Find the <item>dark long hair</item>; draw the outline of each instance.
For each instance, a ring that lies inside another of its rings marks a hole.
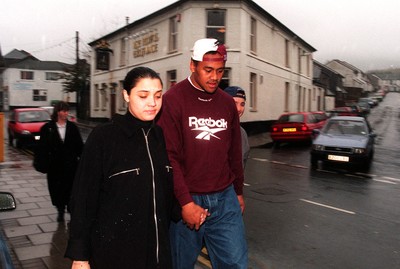
[[[147,67],[140,66],[133,69],[128,72],[124,80],[123,85],[124,89],[127,91],[128,95],[129,95],[132,88],[134,88],[139,81],[140,80],[144,78],[157,79],[159,80],[162,86],[163,86],[162,80],[161,79],[158,73],[157,73],[153,70]]]
[[[58,121],[58,112],[61,111],[69,111],[69,105],[68,103],[63,101],[60,101],[54,105],[54,109],[52,115],[51,114],[51,119],[56,122]]]

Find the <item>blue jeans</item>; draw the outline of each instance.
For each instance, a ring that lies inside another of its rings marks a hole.
[[[193,269],[203,246],[203,242],[205,243],[211,262],[213,269],[247,269],[248,259],[248,253],[243,220],[239,203],[235,192],[233,186],[230,186],[223,191],[216,193],[204,195],[192,195],[194,202],[198,205],[208,210],[211,214],[206,220],[199,230],[191,230],[181,221],[176,223],[172,221],[170,229],[173,265],[174,269]]]

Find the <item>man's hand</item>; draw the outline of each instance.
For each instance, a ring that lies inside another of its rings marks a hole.
[[[243,195],[237,195],[239,203],[241,208],[242,214],[244,213],[245,208],[245,204]]]
[[[192,202],[191,202],[183,206],[182,206],[182,218],[184,222],[190,229],[194,229],[198,230],[200,227],[204,222],[207,216],[211,215],[210,214],[207,209],[205,209]]]

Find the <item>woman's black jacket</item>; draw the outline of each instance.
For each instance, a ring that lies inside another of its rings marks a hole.
[[[161,128],[152,123],[139,121],[128,112],[126,115],[116,115],[111,122],[96,127],[88,137],[78,169],[74,184],[71,201],[71,209],[70,238],[65,256],[75,260],[89,260],[92,268],[160,268],[171,269],[170,250],[168,231],[171,215],[173,196],[172,170],[166,152],[164,139]]]

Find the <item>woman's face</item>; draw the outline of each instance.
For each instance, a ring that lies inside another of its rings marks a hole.
[[[128,101],[128,108],[131,114],[140,120],[145,121],[150,121],[154,119],[161,108],[162,102],[162,88],[161,81],[158,79],[144,78],[139,81],[134,88],[132,88],[129,95],[125,89],[123,92],[124,98],[127,103]]]

